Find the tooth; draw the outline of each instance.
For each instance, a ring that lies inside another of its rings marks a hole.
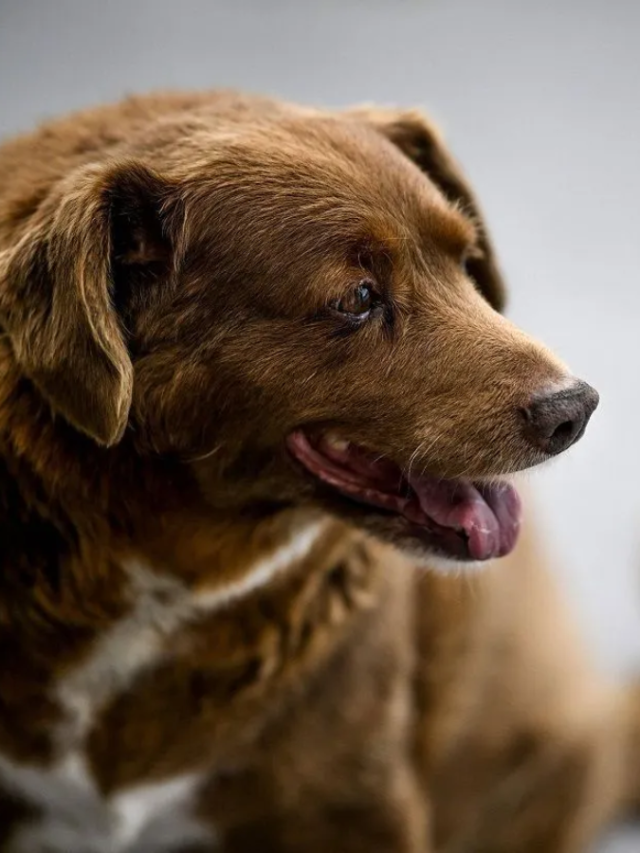
[[[327,433],[325,436],[325,440],[328,445],[334,450],[342,452],[346,451],[349,447],[349,442],[341,437],[333,433]]]

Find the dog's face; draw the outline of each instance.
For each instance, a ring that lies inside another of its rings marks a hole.
[[[543,461],[572,443],[581,433],[598,399],[593,390],[571,378],[561,362],[499,315],[504,295],[485,228],[469,190],[433,129],[417,115],[362,110],[340,116],[288,115],[248,130],[192,140],[185,158],[173,157],[164,175],[132,162],[73,178],[58,204],[4,261],[3,317],[25,371],[70,422],[107,445],[120,440],[128,422],[140,453],[178,456],[191,470],[209,507],[245,511],[254,507],[314,503],[416,553],[481,560],[507,553],[516,541],[520,511],[516,493],[498,477]]]

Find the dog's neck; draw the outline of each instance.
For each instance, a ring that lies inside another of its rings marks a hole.
[[[12,598],[29,597],[38,589],[42,596],[72,578],[79,606],[97,597],[104,600],[104,592],[94,588],[101,573],[110,577],[110,586],[115,590],[124,565],[138,564],[191,588],[234,598],[268,581],[271,576],[304,559],[316,541],[332,523],[317,508],[291,508],[253,512],[210,508],[179,472],[161,460],[149,462],[128,459],[125,454],[88,458],[80,466],[90,472],[90,482],[74,475],[74,460],[63,461],[64,479],[52,465],[41,465],[37,457],[37,446],[23,456],[8,452],[0,456],[0,528],[5,530],[0,549],[3,583],[12,585]]]
[[[46,564],[52,575],[67,562],[79,559],[83,562],[136,560],[167,572],[188,583],[213,585],[239,579],[248,565],[287,542],[319,519],[318,511],[264,507],[257,510],[215,508],[205,501],[189,470],[179,460],[139,452],[130,437],[117,447],[105,451],[54,417],[36,390],[16,372],[10,353],[2,353],[3,376],[0,382],[0,526],[6,530],[0,550],[5,575],[12,563]],[[21,558],[26,551],[33,557],[28,561]]]
[[[126,455],[88,451],[86,459],[78,456],[85,448],[81,442],[67,448],[63,439],[26,419],[21,424],[23,431],[5,429],[0,442],[0,639],[6,665],[0,667],[0,751],[20,759],[41,761],[54,747],[50,733],[59,729],[71,743],[77,735],[67,738],[64,717],[79,697],[98,696],[103,683],[124,688],[144,669],[151,666],[184,627],[202,622],[221,625],[213,631],[234,630],[234,607],[251,606],[258,588],[277,598],[286,613],[302,595],[307,604],[313,597],[329,594],[323,579],[349,548],[353,534],[347,528],[312,509],[290,509],[248,517],[204,509],[176,472],[153,465],[134,465]],[[70,698],[54,699],[68,681]]]
[[[297,508],[281,511],[275,514],[245,518],[232,513],[199,513],[181,509],[167,513],[162,519],[150,520],[152,529],[144,530],[142,536],[136,535],[130,558],[153,567],[158,571],[171,575],[190,588],[231,599],[241,598],[243,593],[268,583],[274,576],[306,560],[317,542],[335,525],[318,510]]]

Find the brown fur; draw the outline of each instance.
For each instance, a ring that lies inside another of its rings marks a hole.
[[[198,806],[204,821],[213,821],[224,851],[384,851],[388,853],[573,853],[606,821],[637,799],[638,702],[601,685],[583,658],[530,538],[512,556],[471,580],[414,572],[409,554],[424,555],[390,518],[356,508],[302,474],[285,451],[284,438],[299,425],[331,426],[398,462],[444,476],[495,477],[541,461],[517,428],[515,412],[536,391],[564,378],[564,365],[496,312],[503,304],[503,287],[477,203],[436,131],[422,115],[369,108],[329,114],[231,93],[151,96],[72,116],[6,143],[0,151],[0,318],[6,334],[0,343],[0,510],[2,569],[0,577],[0,754],[44,767],[61,756],[52,733],[63,715],[54,687],[132,607],[125,565],[138,562],[194,591],[223,589],[304,525],[319,523],[323,533],[308,553],[266,587],[165,637],[160,658],[102,708],[83,745],[102,793],[198,769],[207,775]],[[378,280],[393,307],[380,321],[351,335],[326,307],[364,272]],[[5,845],[32,811],[8,790],[0,809]]]

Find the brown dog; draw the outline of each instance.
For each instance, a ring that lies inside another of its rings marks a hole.
[[[594,390],[571,377],[559,360],[500,316],[504,292],[476,201],[432,126],[419,114],[371,109],[326,113],[228,93],[147,97],[73,116],[5,144],[0,151],[1,499],[0,842],[7,853],[207,851],[278,853],[569,853],[640,794],[636,765],[640,701],[600,684],[582,656],[533,548],[516,549],[521,512],[518,495],[503,477],[563,451],[580,436],[598,400]],[[471,582],[413,568],[503,558]]]

